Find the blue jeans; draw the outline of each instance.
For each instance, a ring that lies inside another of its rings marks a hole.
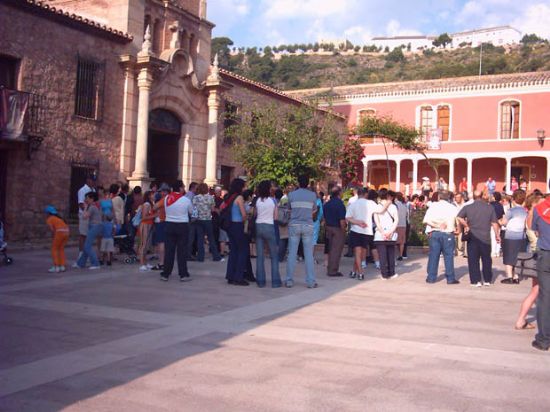
[[[306,284],[312,287],[315,283],[314,263],[313,252],[313,225],[301,224],[289,225],[289,248],[287,264],[287,268],[286,283],[292,285],[295,267],[297,259],[298,247],[301,239],[303,244],[305,264],[306,268]]]
[[[84,268],[89,257],[91,266],[99,266],[99,262],[96,253],[94,249],[94,245],[97,238],[101,236],[103,229],[103,225],[101,224],[89,225],[88,233],[83,247],[83,251],[80,257],[77,262],[77,265],[82,268]]]
[[[449,233],[433,231],[429,239],[429,256],[427,268],[427,274],[428,272],[427,281],[430,282],[435,282],[437,278],[440,254],[443,253],[445,268],[445,274],[448,283],[455,281],[454,262],[455,238],[454,233]]]
[[[266,280],[264,248],[264,241],[267,242],[269,249],[271,265],[271,271],[272,287],[280,287],[282,284],[279,272],[278,247],[277,245],[274,224],[257,223],[256,226],[256,249],[257,253],[256,268],[256,279],[258,286],[262,287],[266,285]]]
[[[205,232],[207,237],[209,245],[210,251],[212,255],[214,261],[219,261],[221,258],[215,241],[213,229],[213,225],[211,220],[197,220],[195,223],[196,227],[197,239],[197,247],[198,251],[197,260],[200,261],[204,261],[205,255],[204,240]]]
[[[227,232],[228,234],[230,245],[230,251],[228,259],[226,275],[226,279],[230,281],[242,281],[246,270],[247,270],[247,260],[249,253],[249,243],[244,232],[244,222],[231,222],[229,229]]]

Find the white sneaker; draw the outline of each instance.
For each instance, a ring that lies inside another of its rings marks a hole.
[[[147,270],[151,270],[154,266],[149,264],[144,265],[147,267]]]
[[[48,268],[48,272],[51,273],[57,273],[59,272],[59,268],[56,266],[52,266],[49,270]]]
[[[390,279],[394,279],[399,277],[399,275],[398,274],[394,274],[394,275],[390,277]]]
[[[471,284],[472,287],[482,287],[482,283],[480,282],[475,283],[477,284]]]
[[[66,270],[65,266],[59,266],[58,268],[59,270],[57,271],[61,272],[65,272]]]
[[[78,268],[79,267],[77,262],[74,262],[72,265],[73,268]]]
[[[380,262],[375,262],[375,265],[376,269],[380,269]]]
[[[484,282],[483,285],[484,286],[488,287],[492,285],[491,284],[490,282]]]
[[[366,261],[365,263],[364,260],[361,264],[361,268],[364,269],[367,267]]]
[[[143,272],[151,270],[150,269],[147,265],[143,265],[141,266],[140,266],[139,270]]]
[[[100,266],[93,266],[93,265],[89,267],[89,270],[96,270],[100,269]]]

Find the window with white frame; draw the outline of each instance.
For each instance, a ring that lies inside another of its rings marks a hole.
[[[505,101],[500,104],[500,139],[519,139],[520,110],[520,103],[517,101]]]
[[[428,139],[433,125],[433,111],[432,106],[422,106],[420,109],[420,134],[424,139]]]

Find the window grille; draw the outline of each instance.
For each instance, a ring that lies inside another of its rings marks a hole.
[[[100,120],[100,109],[101,95],[103,90],[104,72],[104,63],[100,63],[92,60],[83,58],[78,56],[77,73],[76,90],[75,97],[75,115],[91,119]]]
[[[432,127],[433,110],[431,106],[421,106],[420,119],[421,120],[420,127],[420,132],[423,139],[429,139],[430,134]]]

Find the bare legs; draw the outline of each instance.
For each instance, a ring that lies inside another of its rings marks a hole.
[[[529,311],[535,302],[537,298],[539,290],[539,286],[537,280],[533,278],[532,282],[532,286],[531,290],[527,296],[522,303],[520,308],[520,312],[515,325],[516,329],[524,329],[527,324],[526,318]]]

